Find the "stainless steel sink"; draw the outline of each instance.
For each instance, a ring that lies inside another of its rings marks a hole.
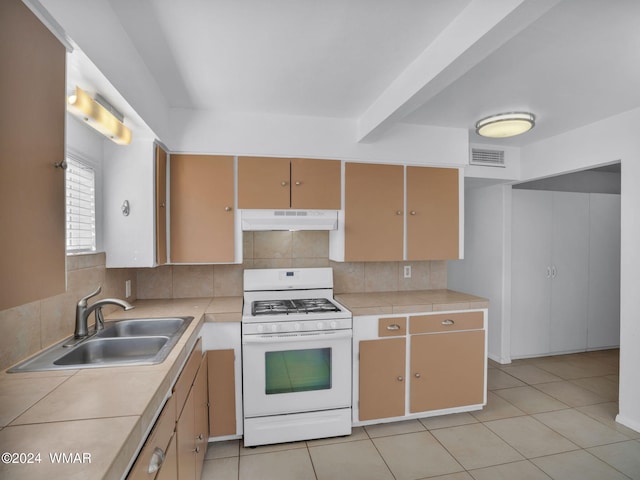
[[[139,319],[124,320],[105,325],[104,330],[99,333],[99,337],[126,337],[149,336],[161,335],[162,336],[169,336],[175,334],[185,322],[184,318],[143,318]]]
[[[76,347],[70,352],[53,362],[56,365],[66,365],[111,364],[128,363],[132,361],[147,360],[156,356],[167,343],[169,338],[165,336],[154,336],[152,337],[127,337],[95,338],[82,343]]]
[[[67,348],[73,337],[68,338],[45,350],[8,370],[9,373],[54,370],[92,368],[103,367],[149,365],[161,363],[168,355],[192,321],[194,317],[171,317],[167,318],[143,318],[129,319],[105,323],[105,329]]]

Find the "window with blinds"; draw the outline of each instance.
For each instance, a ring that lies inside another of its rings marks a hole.
[[[65,175],[66,205],[65,217],[66,221],[66,253],[94,252],[96,250],[95,173],[93,169],[75,158],[67,156],[67,167]]]

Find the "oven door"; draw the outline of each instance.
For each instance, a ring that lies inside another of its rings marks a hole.
[[[244,417],[251,417],[351,407],[351,364],[352,330],[339,330],[329,332],[263,335],[243,335],[243,379]]]

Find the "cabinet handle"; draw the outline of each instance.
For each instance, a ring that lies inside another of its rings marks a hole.
[[[400,330],[401,327],[397,324],[389,324],[391,325],[387,325],[386,329],[391,331],[395,331]]]
[[[200,452],[200,448],[198,445],[196,448],[192,450],[192,452],[197,454],[198,453]]]
[[[557,274],[556,266],[555,265],[551,267],[551,278],[556,278]]]
[[[421,378],[421,374],[419,373],[415,373],[415,378]]]
[[[60,162],[56,162],[53,164],[55,168],[61,168],[62,170],[66,170],[68,165],[67,164],[66,160],[64,160]]]
[[[281,187],[282,186],[284,187],[288,185],[288,182],[286,181],[282,181],[281,183]]]
[[[196,437],[196,440],[201,441],[203,440],[203,436],[204,435],[200,434]]]
[[[228,212],[232,211],[232,207],[227,206],[223,209],[227,212]]]
[[[416,211],[412,211],[411,210],[410,215],[416,215],[417,212]]]
[[[396,213],[396,215],[402,215],[403,213],[401,210],[397,210]]]
[[[397,379],[400,383],[401,382],[404,380],[402,376],[398,376]]]
[[[160,208],[165,208],[165,203],[161,203],[160,206]]]
[[[150,460],[148,469],[148,473],[153,473],[159,470],[165,458],[165,454],[163,450],[158,447],[157,446],[154,450]]]
[[[300,186],[302,183],[301,181],[296,181],[295,184],[296,186]]]
[[[443,325],[453,325],[455,323],[454,321],[450,319],[447,319],[443,321],[440,323]]]
[[[552,267],[548,266],[546,268],[546,278],[551,278],[551,268]]]

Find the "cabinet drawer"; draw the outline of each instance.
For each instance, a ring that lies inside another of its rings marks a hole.
[[[176,398],[176,418],[179,418],[192,385],[202,360],[202,341],[200,337],[196,343],[193,350],[188,359],[183,370],[175,384],[173,390],[174,395]]]
[[[406,335],[406,317],[394,317],[392,318],[380,318],[378,328],[378,337],[395,336],[402,336]]]
[[[410,334],[442,332],[479,329],[483,329],[483,312],[474,311],[464,312],[444,314],[435,314],[410,317]]]
[[[164,457],[167,453],[171,438],[174,432],[176,420],[175,411],[176,396],[171,396],[167,401],[136,461],[128,477],[128,480],[154,479]]]

